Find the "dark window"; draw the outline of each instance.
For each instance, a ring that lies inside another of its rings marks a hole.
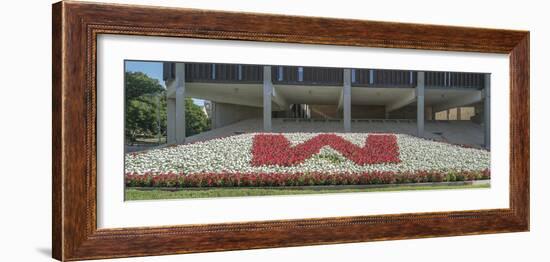
[[[242,80],[242,65],[238,65],[238,80]]]
[[[168,62],[164,62],[163,65],[163,79],[164,81],[168,80],[172,80],[175,79],[175,63]]]
[[[215,80],[216,78],[216,64],[213,64],[211,65],[212,69],[212,79]]]
[[[370,84],[374,84],[375,76],[374,71],[375,70],[371,69],[369,71],[369,82]]]

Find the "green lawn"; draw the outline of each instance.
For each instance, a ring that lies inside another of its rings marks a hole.
[[[491,184],[479,184],[475,185],[429,185],[425,186],[421,185],[415,186],[408,185],[376,188],[356,188],[334,189],[288,189],[266,188],[212,188],[181,190],[171,191],[159,189],[147,190],[143,190],[128,188],[125,191],[125,200],[142,200],[165,199],[209,198],[218,197],[262,196],[271,195],[285,195],[308,194],[341,193],[364,192],[404,191],[417,190],[452,189],[462,189],[489,188]]]

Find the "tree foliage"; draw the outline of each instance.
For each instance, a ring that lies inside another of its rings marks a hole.
[[[194,104],[191,98],[185,98],[185,112],[186,132],[186,136],[190,136],[209,130],[209,123],[208,119],[206,115],[200,106]]]
[[[140,72],[125,72],[125,97],[126,101],[144,98],[142,97],[147,94],[151,95],[165,91],[163,87],[158,80],[150,77],[144,73]]]
[[[154,79],[141,72],[125,72],[125,138],[127,142],[134,143],[140,137],[155,137],[159,134],[165,138],[167,129],[167,108],[166,91],[156,78]],[[207,117],[201,107],[193,103],[192,98],[186,98],[185,102],[186,136],[197,134],[204,131],[209,130],[209,122]]]

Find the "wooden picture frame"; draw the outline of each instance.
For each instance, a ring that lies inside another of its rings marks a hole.
[[[53,4],[53,35],[52,58],[53,69],[52,92],[53,204],[52,239],[53,257],[59,260],[74,260],[108,258],[278,247],[464,235],[529,231],[529,32],[505,30],[368,21],[213,11],[188,9],[75,2],[64,2]],[[286,220],[275,221],[112,229],[98,229],[96,224],[96,42],[99,34],[179,37],[313,44],[493,53],[509,54],[510,61],[510,208],[471,211],[441,212]]]

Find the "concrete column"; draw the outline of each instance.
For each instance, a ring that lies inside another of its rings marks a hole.
[[[181,144],[185,143],[185,136],[186,138],[185,129],[185,63],[176,63],[175,65],[176,79],[175,77],[176,84],[175,89],[176,87],[175,94],[176,98],[175,99],[175,136],[177,144]]]
[[[263,124],[265,132],[271,132],[272,128],[272,101],[273,87],[271,77],[271,66],[264,66],[263,71]]]
[[[457,120],[461,120],[461,109],[462,109],[461,107],[457,107],[456,110],[457,110],[456,119]]]
[[[490,74],[485,74],[485,78],[484,95],[484,145],[486,149],[490,149],[490,140],[491,132],[490,134],[491,126],[491,117],[490,110],[491,112],[490,101],[490,96],[491,98],[490,92],[491,78]]]
[[[176,116],[176,100],[172,98],[167,98],[167,143],[170,144],[175,144],[176,142],[176,135],[175,137],[176,132],[175,127],[176,127],[175,123],[176,119],[175,114]]]
[[[433,120],[432,115],[432,113],[433,107],[425,107],[425,120]]]
[[[417,136],[422,137],[423,137],[424,133],[424,116],[425,118],[424,109],[424,89],[425,85],[424,76],[425,76],[424,72],[417,72],[417,84],[416,88],[417,108]]]
[[[218,121],[216,106],[216,102],[211,101],[211,128],[214,129],[218,128],[217,119]]]
[[[350,132],[351,130],[351,69],[344,69],[343,74],[343,102],[344,124],[344,128],[345,132]]]

